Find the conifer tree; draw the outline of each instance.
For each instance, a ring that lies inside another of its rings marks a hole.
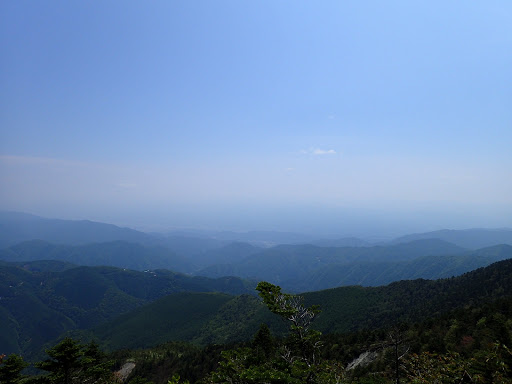
[[[100,350],[99,346],[96,342],[91,342],[83,348],[83,355],[80,363],[81,367],[81,370],[79,374],[80,382],[84,384],[91,383],[104,383],[109,381],[112,377],[111,368],[113,364],[112,360],[107,360],[106,354]]]
[[[269,358],[273,354],[275,347],[273,338],[269,328],[265,323],[262,323],[258,331],[255,335],[252,342],[252,347],[256,356],[259,361],[262,361]]]
[[[24,368],[28,366],[21,356],[15,354],[11,354],[8,358],[2,358],[0,361],[0,384],[15,384],[20,383],[23,378],[21,372]]]
[[[91,383],[98,384],[103,384],[115,382],[115,379],[111,369],[113,362],[108,360],[104,352],[100,350],[98,344],[94,342],[84,345],[68,337],[64,339],[59,343],[46,351],[50,358],[41,362],[35,364],[36,367],[50,373],[47,375],[34,378],[34,383],[41,382],[55,384],[76,384],[74,383],[87,384]]]
[[[67,337],[52,348],[46,350],[46,353],[50,358],[35,364],[36,368],[49,372],[48,379],[53,383],[72,384],[76,371],[80,366],[80,360],[82,356],[82,352],[81,345],[75,340]]]
[[[81,364],[81,358],[83,354],[80,343],[68,337],[67,337],[58,344],[46,351],[47,355],[51,358],[35,364],[36,367],[49,372],[48,378],[53,383],[71,384],[73,381]]]

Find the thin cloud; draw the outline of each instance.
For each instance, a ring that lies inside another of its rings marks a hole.
[[[312,154],[317,155],[327,155],[336,154],[336,151],[332,149],[327,150],[319,149],[314,149],[312,153]]]
[[[330,155],[335,155],[337,152],[333,149],[309,148],[311,149],[305,150],[301,150],[300,153],[302,154],[319,156]]]

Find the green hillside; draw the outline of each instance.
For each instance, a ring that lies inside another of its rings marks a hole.
[[[430,317],[434,317],[451,310],[478,303],[482,303],[512,295],[512,260],[505,260],[454,278],[435,280],[426,280],[422,279],[396,282],[382,287],[367,288],[357,287],[343,287],[304,294],[306,304],[319,304],[324,311],[318,316],[316,326],[324,332],[343,332],[389,326],[401,321],[417,321]]]
[[[254,296],[242,295],[247,293],[254,294],[252,284],[233,277],[217,279],[189,276],[165,270],[141,272],[110,267],[81,267],[69,268],[69,264],[37,262],[17,264],[0,263],[0,321],[5,325],[0,332],[4,353],[16,352],[28,355],[38,352],[45,343],[54,339],[66,331],[95,328],[87,337],[96,337],[109,348],[142,347],[172,340],[183,340],[202,345],[246,340],[252,337],[261,323],[267,323],[275,334],[282,334],[283,326]],[[323,310],[314,324],[324,333],[345,332],[390,326],[402,321],[413,322],[440,315],[454,309],[489,301],[512,295],[512,260],[505,260],[457,277],[438,280],[406,280],[379,287],[349,286],[302,294],[307,305],[318,304]],[[510,246],[499,246],[460,256],[463,257],[505,257],[510,251]],[[419,258],[404,263],[418,262]]]
[[[164,270],[148,272],[140,272],[109,267],[77,267],[58,272],[30,270],[31,263],[23,263],[24,268],[5,262],[0,268],[0,321],[5,325],[0,331],[3,353],[22,352],[30,354],[39,350],[44,343],[57,337],[67,330],[91,327],[128,312],[159,298],[177,292],[222,292],[233,294],[253,293],[249,283],[234,278],[210,279],[202,277],[192,277]]]
[[[318,369],[337,369],[347,364],[363,352],[371,350],[374,356],[368,367],[350,371],[341,369],[345,382],[360,382],[358,378],[367,377],[366,383],[389,383],[393,366],[389,341],[390,333],[400,329],[406,339],[407,347],[410,351],[404,369],[410,369],[418,357],[425,360],[424,366],[434,370],[445,361],[450,363],[450,372],[457,372],[457,362],[474,372],[498,372],[500,359],[483,365],[477,362],[503,357],[509,360],[505,346],[496,353],[495,345],[509,345],[512,338],[509,316],[512,304],[512,260],[505,260],[454,278],[431,281],[422,279],[396,282],[384,287],[369,287],[351,286],[303,294],[305,308],[317,303],[323,311],[314,319],[314,328],[324,332],[321,350],[323,359],[329,359],[331,365]],[[220,293],[182,292],[170,294],[118,316],[91,329],[72,333],[83,340],[98,339],[104,349],[115,350],[124,349],[116,356],[131,354],[126,349],[153,347],[164,342],[181,340],[204,346],[244,342],[245,347],[223,355],[226,360],[241,358],[240,364],[261,364],[268,369],[280,371],[285,366],[277,350],[271,367],[261,355],[261,341],[255,335],[261,332],[260,323],[268,324],[273,335],[280,336],[286,334],[287,322],[272,314],[257,297],[246,295],[234,296]],[[191,370],[219,369],[218,373],[229,376],[244,366],[216,366],[210,360],[219,357],[219,348],[192,349],[178,344],[167,344],[171,349],[167,352],[160,348],[136,356],[148,356],[137,372],[163,382],[179,369],[179,373],[198,378]],[[116,279],[108,279],[109,272],[124,273],[113,268],[97,268],[79,267],[55,275],[66,275],[66,279],[51,280],[52,290],[62,303],[73,304],[77,312],[97,309]],[[30,291],[41,279],[41,274],[10,266],[2,269],[2,293],[6,293],[19,297],[19,310],[27,305],[34,306],[32,325],[27,318],[25,326],[37,327],[37,333],[55,332],[66,326],[59,317]],[[69,282],[80,278],[85,287],[95,286],[88,299],[68,290]],[[0,314],[8,319],[17,313],[14,307],[0,307]],[[1,342],[20,342],[4,329],[0,334]],[[281,340],[274,339],[273,344],[290,343],[293,339],[286,338]],[[431,353],[445,354],[438,361]],[[143,274],[159,280],[158,274]],[[376,375],[383,378],[379,381],[369,380]],[[184,354],[186,350],[187,363],[180,361]],[[504,374],[510,376],[510,370],[503,370]]]
[[[92,338],[100,341],[105,348],[112,350],[127,348],[140,348],[153,346],[170,341],[186,341],[198,345],[225,344],[250,340],[262,323],[269,323],[276,333],[282,334],[285,330],[284,324],[272,315],[257,297],[249,295],[231,296],[223,294],[205,293],[180,293],[167,296],[97,327],[90,332],[78,333],[82,338]]]
[[[432,281],[423,279],[396,282],[384,287],[368,287],[352,286],[307,293],[303,294],[306,305],[319,304],[322,310],[315,323],[315,327],[324,333],[340,333],[391,326],[400,322],[414,322],[437,316],[457,308],[512,296],[512,260],[505,260],[466,274],[459,277]],[[162,299],[112,321],[94,331],[95,336],[113,348],[125,347],[122,342],[129,343],[125,346],[132,346],[130,339],[121,335],[136,335],[137,346],[152,346],[156,341],[153,330],[173,326],[172,333],[162,331],[158,342],[176,340],[189,341],[205,345],[211,343],[226,343],[250,338],[261,322],[268,323],[275,334],[283,333],[282,324],[254,297],[226,299],[224,305],[215,304],[207,305],[208,308],[217,308],[215,312],[211,312],[193,327],[184,323],[182,330],[175,319],[178,303],[183,303],[183,317],[187,316],[186,300],[180,298],[181,293],[168,298]]]
[[[188,293],[172,294],[162,298],[153,303],[121,316],[114,321],[97,328],[95,334],[100,340],[109,340],[105,345],[111,349],[130,348],[138,348],[146,346],[159,344],[164,340],[192,340],[201,326],[215,315],[224,304],[234,297],[225,294],[213,293]]]

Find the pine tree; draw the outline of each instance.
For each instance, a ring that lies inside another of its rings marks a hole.
[[[15,354],[11,354],[7,359],[0,360],[0,384],[16,384],[20,382],[23,378],[21,372],[24,368],[28,366],[21,356]]]
[[[252,347],[257,358],[260,362],[265,360],[269,358],[273,353],[275,349],[274,339],[273,338],[269,328],[264,322],[260,327],[257,333],[256,333],[252,342]]]
[[[109,382],[111,380],[112,376],[111,368],[113,364],[113,361],[107,359],[106,354],[99,349],[99,345],[95,342],[91,342],[83,348],[82,358],[80,362],[81,368],[82,368],[79,374],[81,384],[94,383],[96,384]]]
[[[51,358],[35,364],[36,367],[49,372],[48,378],[53,383],[71,384],[76,378],[78,371],[81,366],[81,359],[83,355],[82,349],[79,342],[67,337],[58,344],[46,351],[47,355]]]

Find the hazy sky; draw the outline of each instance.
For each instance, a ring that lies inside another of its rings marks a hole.
[[[98,220],[142,228],[195,227],[218,229],[277,229],[341,235],[450,228],[512,226],[512,1],[499,1],[209,1],[16,1],[0,1],[0,209],[30,212],[49,217]]]

